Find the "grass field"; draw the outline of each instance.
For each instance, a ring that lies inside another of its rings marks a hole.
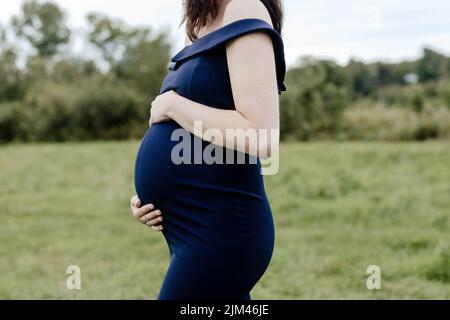
[[[322,143],[286,144],[282,146],[281,167],[278,175],[266,178],[266,189],[270,198],[276,224],[276,246],[272,262],[266,274],[252,292],[253,299],[335,299],[450,298],[450,146],[448,142],[410,143]],[[133,164],[138,142],[99,142],[86,144],[42,145],[13,145],[0,147],[0,299],[152,299],[156,297],[169,261],[168,251],[162,236],[134,222],[127,205],[133,190]],[[66,268],[70,265],[80,265],[82,274],[82,290],[66,290]],[[381,266],[382,290],[368,290],[366,286],[366,268],[370,265]]]

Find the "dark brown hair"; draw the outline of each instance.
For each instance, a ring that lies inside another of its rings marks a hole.
[[[186,27],[187,33],[191,41],[197,40],[199,30],[207,24],[208,17],[214,19],[217,17],[221,0],[183,0],[184,10],[184,15],[182,23],[186,21]],[[267,9],[270,15],[274,29],[281,33],[283,22],[283,10],[281,0],[261,0]]]

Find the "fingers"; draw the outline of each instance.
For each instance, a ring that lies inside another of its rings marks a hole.
[[[148,226],[154,231],[162,231],[164,228],[162,224],[160,223],[163,221],[163,217],[159,215],[161,214],[159,213],[156,218],[150,220],[145,223]]]
[[[133,214],[135,217],[135,218],[139,219],[156,208],[154,206],[153,204],[148,204],[144,206],[139,208],[135,207],[132,208]]]
[[[131,206],[134,206],[138,208],[140,207],[141,203],[140,199],[136,196],[138,195],[136,195],[132,197],[130,201]]]
[[[154,210],[140,217],[139,220],[141,223],[148,224],[146,223],[153,220],[157,220],[157,223],[162,221],[161,212],[160,210]]]
[[[155,210],[141,217],[139,220],[141,223],[145,224],[155,231],[161,231],[164,229],[162,224],[163,218],[161,214],[162,214],[160,210]]]
[[[162,231],[164,229],[162,225],[158,226],[151,226],[151,229],[155,231]]]
[[[154,228],[158,228],[153,230],[162,230],[163,228],[162,224],[160,223],[164,220],[163,219],[162,217],[157,217],[159,218],[156,218],[146,222],[145,224],[153,229]]]
[[[162,214],[160,210],[155,210],[155,206],[152,204],[148,204],[142,207],[140,207],[142,203],[137,196],[133,196],[130,201],[130,205],[132,210],[133,216],[140,222],[148,226],[155,231],[162,231],[164,227],[160,224],[163,220]]]
[[[152,110],[153,106],[155,100],[153,100],[150,104],[150,110],[149,114],[150,112],[150,117],[148,123],[150,128],[152,126],[153,122],[152,117],[152,113],[151,108]]]

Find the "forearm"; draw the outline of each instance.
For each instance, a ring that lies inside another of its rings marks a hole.
[[[236,110],[224,110],[210,107],[190,100],[176,94],[166,110],[168,117],[174,120],[187,131],[199,137],[216,145],[233,149],[238,151],[265,158],[269,156],[278,146],[278,128],[274,127],[269,124],[262,124],[257,121],[253,121]]]

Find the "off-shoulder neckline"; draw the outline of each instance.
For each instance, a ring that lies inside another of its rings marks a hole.
[[[172,64],[169,66],[169,70],[175,70],[186,60],[213,49],[229,40],[242,35],[259,30],[268,31],[274,42],[275,53],[277,68],[277,76],[279,87],[279,92],[287,90],[283,82],[286,71],[286,66],[284,54],[284,46],[281,34],[271,25],[262,19],[249,18],[234,21],[206,34],[191,44],[186,46],[173,56],[171,60]]]
[[[211,31],[199,38],[194,42],[192,44],[197,43],[195,42],[199,41],[204,38],[214,34],[218,32],[223,29],[227,28],[238,23],[249,21],[261,22],[269,27],[273,29],[272,25],[271,25],[266,21],[261,19],[253,18],[245,18],[247,19],[242,19],[236,20],[232,22],[226,24],[212,31]]]
[[[253,18],[245,18],[247,19],[243,19],[237,20],[222,26],[214,30],[199,38],[195,41],[189,45],[185,46],[179,51],[173,56],[175,56],[179,55],[182,52],[189,49],[194,47],[200,43],[204,42],[208,39],[219,33],[224,32],[223,30],[229,29],[230,28],[238,24],[242,23],[251,22],[262,23],[264,26],[269,28],[278,33],[279,32],[275,30],[272,25],[271,25],[266,21],[261,19]]]

